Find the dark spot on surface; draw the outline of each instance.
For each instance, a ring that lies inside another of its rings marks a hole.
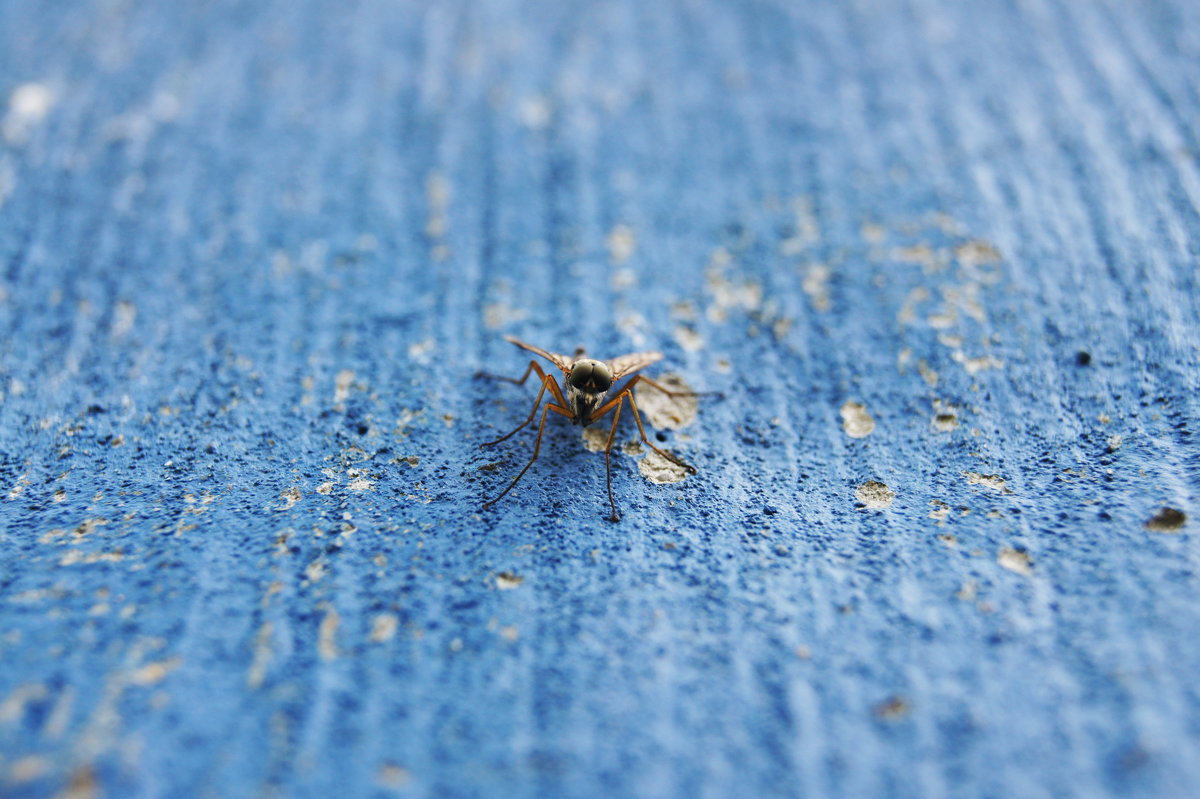
[[[96,415],[105,413],[106,411],[104,407],[100,405],[96,404],[92,404],[87,407],[86,413],[90,415]]]
[[[1164,507],[1153,517],[1145,523],[1145,529],[1156,532],[1177,532],[1183,527],[1186,521],[1186,514],[1176,508]]]
[[[763,513],[767,515],[773,515],[778,513],[778,510],[775,506],[768,505],[763,508]]]
[[[667,442],[667,435],[663,432],[660,431],[655,434],[656,439],[660,442]]]
[[[1092,358],[1089,352],[1080,350],[1076,353],[1075,360],[1077,366],[1085,367],[1090,365]]]
[[[1136,771],[1146,766],[1151,759],[1150,754],[1142,745],[1133,744],[1117,754],[1114,765],[1119,772],[1127,773]]]
[[[911,708],[907,700],[903,696],[894,695],[873,706],[873,714],[879,719],[891,721],[901,719],[909,713]]]
[[[369,431],[369,427],[367,424],[359,422],[356,426],[356,432],[360,435],[366,435]]]

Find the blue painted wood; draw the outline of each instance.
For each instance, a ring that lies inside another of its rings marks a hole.
[[[1196,578],[1197,246],[1200,10],[1187,2],[602,3],[26,3],[5,0],[0,7],[0,786],[3,796],[597,796],[1192,797],[1200,780]],[[636,453],[614,456],[614,486],[625,520],[605,522],[603,459],[556,419],[528,478],[491,512],[480,509],[525,462],[533,433],[480,452],[526,413],[532,391],[473,381],[477,368],[517,374],[527,361],[499,337],[507,331],[556,350],[664,350],[662,369],[726,395],[661,440],[701,470],[679,484],[649,483]]]

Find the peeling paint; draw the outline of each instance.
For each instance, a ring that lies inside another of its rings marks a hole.
[[[874,431],[876,426],[875,421],[863,404],[848,400],[840,408],[844,433],[853,438],[863,438],[869,435]]]

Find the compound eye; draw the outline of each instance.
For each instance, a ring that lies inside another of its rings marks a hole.
[[[591,362],[584,361],[574,364],[569,376],[569,381],[574,388],[581,389],[586,389],[592,375],[593,369]]]
[[[611,373],[606,365],[601,362],[595,362],[593,367],[592,376],[592,381],[596,391],[607,391],[610,387],[612,383],[612,378]]]
[[[612,382],[611,374],[606,365],[598,361],[589,360],[579,362],[574,365],[569,377],[570,384],[577,389],[591,393],[607,391]]]

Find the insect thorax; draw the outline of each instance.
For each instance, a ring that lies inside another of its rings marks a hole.
[[[567,399],[576,415],[573,422],[585,426],[591,423],[592,414],[602,405],[608,392],[592,393],[578,389],[567,382]]]

